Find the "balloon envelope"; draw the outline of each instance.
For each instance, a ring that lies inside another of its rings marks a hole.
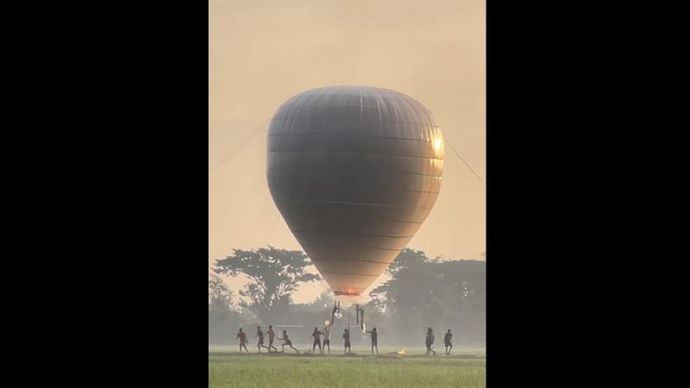
[[[292,232],[336,295],[358,295],[380,276],[417,231],[435,203],[440,189],[443,165],[443,137],[430,112],[420,103],[410,97],[391,90],[360,86],[337,86],[310,90],[292,97],[277,110],[269,126],[267,145],[267,179],[273,199]]]

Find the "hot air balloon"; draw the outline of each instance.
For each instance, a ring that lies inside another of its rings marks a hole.
[[[278,108],[270,123],[267,138],[267,180],[274,202],[294,235],[336,295],[359,295],[379,277],[415,234],[433,207],[440,190],[443,166],[444,147],[442,132],[435,123],[429,110],[412,98],[396,91],[366,86],[336,86],[309,90],[292,97]]]

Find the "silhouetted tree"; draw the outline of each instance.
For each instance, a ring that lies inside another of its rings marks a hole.
[[[219,277],[211,274],[209,277],[209,311],[217,312],[228,311],[230,308],[232,297],[232,293]]]
[[[372,302],[387,319],[398,336],[399,341],[413,345],[425,328],[429,326],[437,328],[447,327],[456,329],[458,339],[463,336],[475,338],[483,337],[485,319],[485,262],[457,260],[430,259],[421,251],[404,249],[387,270],[391,278],[385,283],[371,291]]]
[[[324,313],[324,317],[328,317],[336,299],[333,293],[329,291],[325,292],[322,292],[313,302],[309,303],[300,304],[292,305],[296,308],[294,309],[305,312],[313,312]]]
[[[246,250],[234,249],[232,255],[216,261],[214,269],[215,273],[235,276],[242,273],[251,280],[238,293],[244,298],[239,304],[251,310],[264,321],[270,321],[275,314],[286,310],[291,301],[291,296],[300,283],[321,280],[320,275],[305,271],[312,264],[308,257],[301,251],[295,251],[280,249],[269,246],[265,248],[260,248],[253,250]]]
[[[209,301],[209,341],[212,343],[231,343],[232,335],[232,328],[243,325],[246,321],[239,312],[232,305],[232,293],[228,288],[220,277],[210,274],[209,277]]]

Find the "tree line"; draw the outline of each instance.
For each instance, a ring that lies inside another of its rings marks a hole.
[[[371,300],[364,305],[367,328],[377,327],[381,345],[419,346],[427,327],[432,327],[441,334],[448,328],[453,329],[455,345],[483,346],[485,341],[486,303],[486,266],[484,261],[429,258],[422,250],[403,249],[387,270],[388,280],[368,293]],[[306,343],[314,326],[321,326],[330,315],[335,298],[331,293],[324,293],[311,303],[295,303],[292,297],[296,290],[321,279],[308,258],[302,251],[280,249],[270,246],[251,250],[235,249],[232,255],[216,261],[209,279],[209,344],[234,344],[237,329],[242,326],[251,337],[257,325],[289,325],[291,336],[296,343]],[[219,275],[236,276],[242,275],[249,279],[236,296]],[[353,344],[367,340],[359,331],[353,330]],[[347,324],[345,317],[336,322],[335,331]],[[355,326],[353,314],[350,325]]]

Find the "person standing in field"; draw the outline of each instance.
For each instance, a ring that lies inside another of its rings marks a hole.
[[[286,330],[283,330],[282,335],[284,336],[281,338],[277,338],[280,340],[284,341],[282,345],[282,352],[284,352],[284,349],[286,345],[293,349],[294,350],[299,354],[300,353],[299,350],[293,347],[291,342],[289,338]]]
[[[247,338],[246,333],[244,333],[242,328],[240,328],[236,338],[236,340],[239,339],[240,343],[240,352],[242,352],[242,349],[243,347],[248,354],[248,350],[246,346]]]
[[[431,351],[432,352],[434,356],[436,353],[432,348],[431,346],[433,345],[435,338],[431,327],[429,327],[427,331],[426,339],[425,342],[427,350],[426,354],[424,355],[428,355]]]
[[[311,336],[314,337],[312,353],[314,352],[317,345],[318,345],[321,354],[323,354],[323,353],[320,336],[324,334],[324,333],[318,330],[318,327],[315,327],[313,332]]]
[[[261,348],[263,347],[269,349],[269,353],[270,352],[270,348],[266,347],[264,344],[264,334],[260,326],[257,326],[257,333],[255,337],[256,338],[258,338],[258,342],[257,345],[259,353],[261,353]]]
[[[451,329],[448,329],[447,332],[444,337],[444,343],[446,351],[446,355],[450,355],[453,345],[452,344],[452,336]]]
[[[272,329],[272,325],[269,325],[269,327],[267,333],[269,341],[269,345],[268,350],[270,354],[271,350],[272,349],[274,349],[277,353],[277,348],[273,346],[274,339],[275,337],[275,333]]]
[[[348,329],[345,329],[343,336],[344,341],[344,345],[345,353],[346,355],[351,353],[351,349],[350,334]]]
[[[324,333],[323,347],[324,351],[327,345],[328,347],[328,353],[330,356],[330,325],[325,325],[323,333]]]
[[[376,352],[377,356],[379,354],[377,344],[377,330],[375,326],[371,331],[366,331],[367,334],[371,336],[371,351],[372,355],[374,352],[374,348],[376,348]]]

